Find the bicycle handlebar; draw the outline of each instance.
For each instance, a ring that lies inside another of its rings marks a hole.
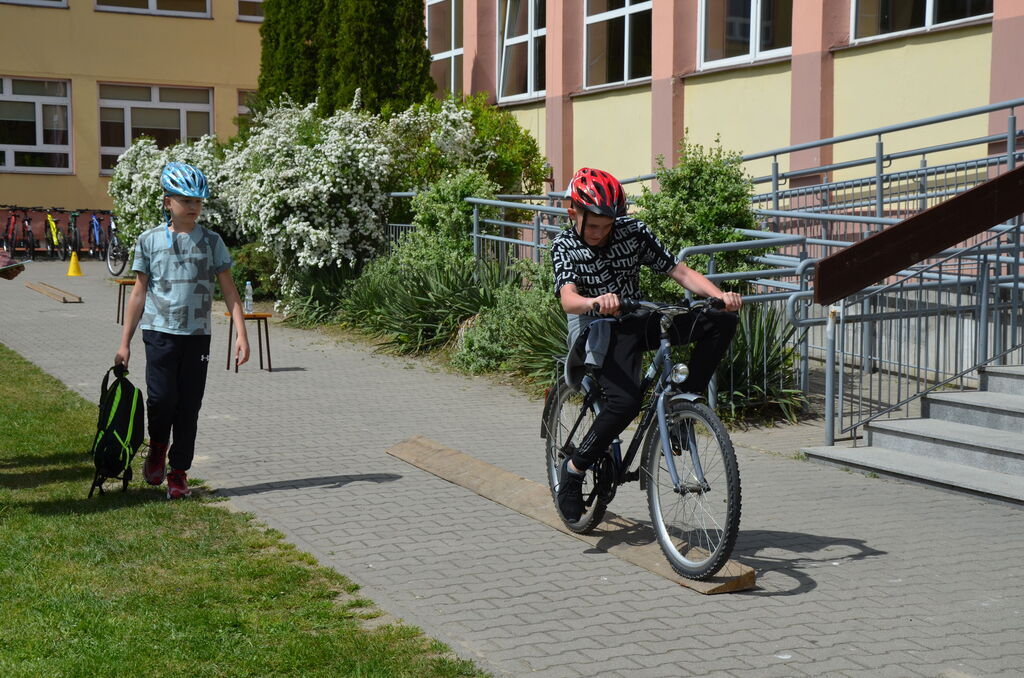
[[[707,308],[720,310],[725,308],[725,303],[722,299],[713,297],[705,300],[692,301],[684,299],[682,303],[659,303],[627,298],[620,298],[620,315],[624,315],[641,310],[645,310],[653,312],[658,312],[668,309],[677,309],[692,312]],[[600,305],[595,301],[592,309],[599,313]]]

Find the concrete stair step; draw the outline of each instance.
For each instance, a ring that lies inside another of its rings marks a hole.
[[[881,447],[870,446],[857,448],[819,447],[805,448],[801,451],[814,461],[867,471],[986,498],[1024,505],[1024,484],[1018,476],[981,469]]]
[[[1024,366],[1016,365],[1014,366],[1005,366],[985,367],[980,369],[981,383],[981,390],[985,391],[1024,395]]]
[[[981,391],[959,391],[944,393],[933,393],[926,396],[923,401],[921,415],[925,418],[941,419],[965,424],[1014,432],[1024,432],[1024,395]]]
[[[906,419],[871,422],[867,427],[869,445],[907,452],[943,461],[966,464],[976,468],[1017,475],[1024,484],[1024,437],[1016,432],[993,429],[936,419]]]

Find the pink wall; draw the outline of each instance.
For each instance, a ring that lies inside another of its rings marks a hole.
[[[552,169],[555,190],[564,187],[574,172],[573,161],[573,114],[570,93],[580,90],[583,85],[582,43],[583,29],[583,0],[563,0],[546,3],[547,47],[546,64],[546,145],[545,152]]]
[[[651,89],[652,167],[656,167],[656,157],[663,155],[666,166],[674,166],[678,158],[678,145],[683,136],[685,128],[684,113],[684,83],[679,77],[696,71],[698,0],[678,0],[674,2],[654,2],[652,13],[652,78]]]
[[[995,0],[992,33],[990,92],[990,104],[1007,100],[1024,97],[1024,68],[1021,61],[1021,49],[1024,44],[1024,0]],[[990,132],[994,134],[1007,132],[1006,111],[990,113]],[[993,152],[1005,152],[1005,144]],[[1024,111],[1018,111],[1018,118],[1024,117]],[[1024,126],[1018,119],[1018,129]]]
[[[472,94],[486,92],[490,103],[496,102],[496,21],[497,3],[492,0],[463,0],[464,13],[463,26],[463,93]]]

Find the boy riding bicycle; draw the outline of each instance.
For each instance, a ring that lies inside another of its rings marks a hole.
[[[602,315],[619,315],[621,298],[639,298],[639,268],[641,264],[670,277],[682,287],[698,295],[723,299],[726,311],[677,316],[671,336],[672,345],[695,342],[688,378],[681,388],[698,394],[706,389],[735,332],[738,319],[735,313],[743,303],[738,293],[723,292],[706,277],[674,259],[641,221],[626,216],[626,196],[619,181],[603,170],[582,168],[572,177],[566,196],[572,200],[567,212],[574,225],[554,238],[551,249],[555,281],[555,293],[568,317],[568,345],[571,350],[588,325]],[[562,463],[556,502],[565,519],[577,521],[584,510],[582,486],[587,470],[640,412],[641,400],[639,367],[642,352],[658,347],[660,327],[643,316],[631,316],[611,326],[603,362],[595,376],[604,396],[602,409],[576,451]]]

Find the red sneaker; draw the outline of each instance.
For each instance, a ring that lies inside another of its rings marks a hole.
[[[189,497],[191,492],[188,486],[186,472],[172,469],[167,475],[167,496],[169,500]]]
[[[143,464],[142,471],[144,479],[148,484],[156,486],[161,484],[164,480],[166,469],[166,459],[168,448],[168,443],[154,443],[150,442],[149,451]]]

